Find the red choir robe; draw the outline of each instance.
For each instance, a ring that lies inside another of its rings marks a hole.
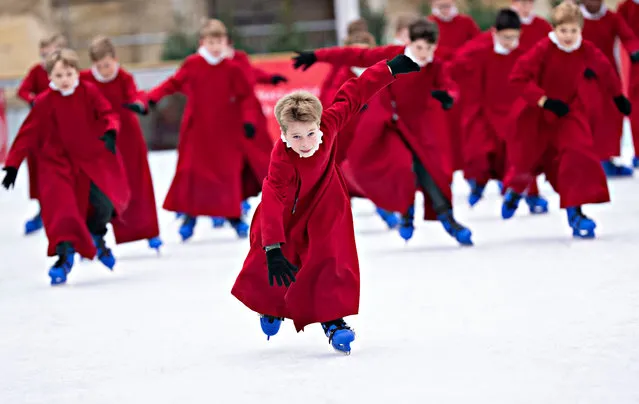
[[[192,216],[207,216],[237,218],[241,217],[242,185],[242,175],[246,153],[244,149],[244,123],[256,124],[256,113],[252,87],[240,68],[233,60],[224,59],[217,64],[211,64],[199,53],[188,57],[174,75],[147,94],[148,101],[157,102],[165,96],[178,92],[182,93],[188,98],[181,124],[176,172],[163,205],[164,209]]]
[[[374,119],[381,123],[380,118],[390,117],[391,121],[384,124],[391,125],[407,148],[417,156],[447,199],[452,201],[451,187],[452,177],[452,165],[450,160],[449,143],[446,121],[440,104],[431,102],[431,90],[446,90],[455,100],[457,96],[457,87],[448,75],[441,60],[435,57],[433,61],[422,68],[418,73],[402,76],[389,87],[390,100],[384,114]],[[357,66],[370,66],[381,60],[387,60],[405,52],[405,46],[389,46],[367,49],[355,47],[340,47],[320,49],[314,52],[318,60],[336,65]],[[394,202],[392,207],[384,201],[375,200],[365,189],[366,195],[379,206],[390,211],[405,212],[413,203],[416,184],[414,175],[412,175],[413,184],[411,192],[389,196]],[[436,220],[436,215],[432,208],[430,199],[425,194],[425,220]],[[369,161],[369,164],[378,164],[382,162]],[[400,156],[390,156],[386,158],[400,158]],[[412,164],[412,157],[409,157],[409,164]],[[362,182],[357,182],[363,187]],[[383,130],[379,128],[375,131]]]
[[[595,141],[595,146],[601,160],[607,160],[615,156],[619,156],[621,151],[621,139],[623,127],[623,116],[617,109],[613,101],[606,94],[601,92],[597,83],[593,82],[587,87],[591,90],[590,105],[590,111],[592,130]],[[590,41],[602,51],[616,71],[617,63],[614,54],[615,43],[618,37],[624,48],[629,52],[639,51],[639,41],[622,17],[612,11],[602,8],[602,16],[589,16],[581,6],[585,19],[583,34],[583,38]]]
[[[31,68],[17,90],[17,95],[22,99],[31,105],[32,105],[37,95],[49,89],[49,79],[48,74],[44,68],[42,63],[38,63]],[[27,156],[27,160],[29,173],[29,184],[30,198],[38,200],[38,186],[37,175],[38,171],[37,160],[35,154],[38,151],[34,151]]]
[[[148,161],[148,151],[138,118],[135,113],[123,107],[124,103],[134,103],[138,97],[138,90],[132,75],[120,67],[112,79],[106,80],[93,70],[86,70],[81,73],[81,79],[91,83],[96,86],[110,103],[113,109],[118,115],[120,122],[120,130],[116,140],[117,145],[122,157],[128,181],[131,191],[131,199],[127,209],[116,218],[112,222],[116,243],[123,243],[153,238],[159,236],[159,228],[153,183]]]
[[[552,26],[546,20],[536,16],[533,16],[529,21],[521,20],[521,33],[519,43],[519,48],[524,52],[532,48],[539,41],[547,37],[548,33],[553,30]]]
[[[639,64],[634,64],[631,69],[630,80],[630,84],[628,94],[629,98],[633,104],[633,110],[630,118],[635,152],[635,156],[639,156]],[[619,5],[618,11],[618,15],[625,20],[626,24],[633,30],[635,37],[639,37],[639,1],[635,0],[627,0]]]
[[[251,227],[249,252],[242,269],[232,289],[232,294],[253,311],[264,314],[293,319],[297,332],[312,323],[329,321],[359,313],[359,266],[349,199],[341,173],[335,162],[337,137],[341,136],[341,130],[374,94],[392,82],[393,78],[386,63],[381,62],[366,70],[359,79],[349,80],[335,98],[335,102],[323,112],[320,126],[323,136],[319,149],[310,158],[302,158],[282,142],[277,142],[272,154],[268,175],[264,183],[261,203],[256,210]],[[264,246],[282,242],[283,255],[299,268],[296,281],[287,288],[269,286]]]
[[[76,251],[82,256],[91,259],[96,255],[96,249],[86,224],[89,211],[89,191],[91,181],[106,195],[113,204],[117,216],[125,211],[130,200],[130,193],[120,153],[114,154],[107,150],[104,143],[100,138],[108,130],[119,131],[120,123],[117,114],[97,88],[90,83],[81,81],[72,95],[64,96],[58,91],[48,90],[37,97],[33,108],[20,129],[7,157],[5,166],[18,167],[31,150],[38,149],[40,200],[45,231],[49,240],[48,255],[53,257],[57,244],[64,241],[72,243]]]
[[[518,60],[510,76],[510,81],[522,96],[513,107],[514,130],[507,142],[507,151],[511,164],[504,186],[522,194],[535,174],[545,173],[548,181],[560,196],[560,207],[565,208],[591,203],[602,203],[610,201],[606,178],[596,153],[588,119],[588,93],[582,71],[589,67],[599,76],[598,81],[610,98],[621,94],[621,83],[607,59],[592,43],[584,40],[578,49],[571,52],[562,51],[548,38],[541,41]],[[544,95],[549,98],[561,100],[569,105],[571,111],[560,119],[553,113],[538,106],[539,99]]]
[[[459,14],[450,20],[446,21],[433,15],[428,17],[438,25],[439,31],[439,37],[436,55],[444,61],[448,61],[452,59],[456,51],[466,43],[480,34],[480,30],[472,18],[466,15]],[[463,163],[463,148],[462,140],[464,136],[462,133],[463,130],[460,124],[462,117],[461,111],[463,107],[465,96],[465,89],[460,87],[460,97],[458,101],[451,110],[446,112],[442,119],[446,119],[448,124],[448,135],[450,139],[450,149],[452,166],[454,171],[462,169]],[[437,103],[436,99],[430,102]]]

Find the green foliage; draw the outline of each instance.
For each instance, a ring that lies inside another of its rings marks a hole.
[[[268,52],[282,52],[305,49],[307,45],[307,40],[305,34],[297,31],[295,27],[295,18],[292,0],[284,0],[282,3],[282,10],[280,17],[279,25],[273,35],[273,39],[267,46]]]
[[[480,0],[467,0],[468,10],[468,15],[470,15],[477,24],[482,31],[486,30],[494,25],[497,12],[497,9],[493,6],[486,5]]]
[[[364,0],[360,0],[360,11],[361,17],[367,21],[369,27],[369,31],[375,38],[377,44],[381,44],[385,43],[385,34],[387,23],[387,19],[383,10],[379,12],[376,12],[371,9],[368,4],[368,1]]]
[[[184,18],[178,14],[174,14],[174,30],[170,33],[165,41],[162,52],[162,60],[182,60],[197,50],[199,41],[198,34],[186,29],[187,24]]]

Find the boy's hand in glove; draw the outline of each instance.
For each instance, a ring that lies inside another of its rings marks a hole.
[[[559,117],[562,117],[566,115],[570,112],[570,108],[567,104],[560,100],[552,99],[546,99],[543,104],[543,108],[552,112]]]
[[[391,60],[387,62],[387,64],[393,76],[400,74],[415,72],[419,71],[420,67],[408,57],[402,54],[396,56]]]
[[[12,187],[14,187],[17,176],[18,168],[8,166],[3,168],[3,169],[6,173],[4,178],[2,182],[2,186],[6,189],[8,190]]]
[[[127,103],[123,104],[123,107],[140,115],[147,115],[148,111],[141,102],[136,102],[132,103]]]
[[[634,63],[639,63],[639,51],[634,51],[630,56],[631,62]]]
[[[116,154],[116,134],[115,130],[109,130],[99,139],[104,142],[106,149],[110,151],[111,153]]]
[[[246,138],[251,139],[255,137],[255,128],[253,124],[249,123],[244,123],[244,130]]]
[[[288,79],[284,76],[278,74],[274,74],[271,78],[270,80],[272,85],[277,85],[280,83],[284,83],[288,82]]]
[[[632,110],[632,105],[628,98],[627,98],[623,95],[619,95],[613,99],[617,108],[622,114],[627,116],[631,114]]]
[[[591,69],[590,68],[586,68],[584,72],[584,78],[588,80],[592,80],[597,79],[597,76],[595,72]]]
[[[306,71],[310,67],[316,62],[317,62],[317,58],[314,52],[303,52],[295,51],[298,55],[292,58],[294,62],[292,66],[296,69],[302,67],[302,71]]]
[[[453,99],[448,93],[448,92],[440,90],[435,90],[431,92],[431,96],[436,99],[441,103],[442,107],[444,110],[448,110],[452,108],[454,100]]]
[[[274,279],[279,287],[284,284],[287,288],[291,283],[296,281],[295,274],[298,270],[298,268],[290,263],[282,254],[281,248],[277,247],[269,250],[266,252],[268,272],[269,274],[269,282],[270,286],[274,286]]]

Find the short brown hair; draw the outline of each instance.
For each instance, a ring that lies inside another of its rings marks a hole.
[[[65,67],[70,67],[79,70],[79,60],[77,54],[73,50],[64,48],[53,51],[47,58],[45,62],[45,69],[49,75],[55,66],[58,62],[62,62]]]
[[[288,127],[288,123],[293,122],[313,122],[320,123],[322,112],[322,106],[320,100],[315,96],[309,92],[305,91],[296,91],[281,98],[277,103],[275,107],[275,116],[283,132],[286,133]]]
[[[358,19],[350,22],[347,27],[347,35],[349,36],[357,32],[368,32],[368,22],[364,19]]]
[[[115,57],[116,54],[115,47],[110,39],[104,36],[96,36],[91,42],[89,49],[89,55],[92,62],[96,62],[108,56]]]
[[[551,18],[553,26],[556,27],[560,25],[570,23],[574,23],[578,25],[583,29],[584,23],[584,18],[582,13],[580,9],[576,4],[569,2],[563,2],[558,5],[552,10],[552,18]]]
[[[200,39],[207,37],[227,37],[228,33],[226,27],[223,22],[217,19],[209,19],[204,21],[199,31]]]
[[[419,15],[409,13],[399,14],[396,20],[395,27],[395,33],[399,33],[401,31],[405,29],[409,29],[411,25],[420,19]]]
[[[421,39],[424,39],[427,43],[432,44],[437,43],[439,34],[439,30],[437,25],[435,22],[422,18],[410,25],[409,30],[409,35],[411,42]]]
[[[345,41],[345,45],[350,45],[361,44],[366,45],[373,48],[376,44],[374,36],[368,32],[356,32],[351,34],[347,37]]]
[[[42,49],[53,45],[59,48],[62,48],[67,46],[67,42],[65,37],[62,34],[56,33],[40,40],[39,45],[40,49]]]

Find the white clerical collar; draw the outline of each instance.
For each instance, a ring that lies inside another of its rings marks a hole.
[[[402,40],[398,38],[396,38],[393,40],[393,44],[396,45],[400,45],[404,46],[406,45],[405,41]],[[638,1],[639,1],[639,0],[636,0]]]
[[[103,83],[107,83],[112,81],[118,76],[119,70],[120,65],[116,63],[115,71],[111,77],[105,77],[100,74],[95,66],[91,66],[91,72],[93,76],[98,82]]]
[[[419,61],[412,53],[409,46],[406,46],[405,49],[404,55],[411,59],[414,63],[415,62],[418,66],[423,67],[432,62],[433,61],[433,57],[432,56],[425,62]]]
[[[639,4],[639,0],[634,0],[632,1],[636,4]]]
[[[531,25],[534,20],[536,16],[535,15],[532,11],[527,17],[523,17],[522,15],[518,14],[521,24],[526,25]]]
[[[307,153],[299,153],[297,154],[301,157],[299,158],[308,158],[315,154],[319,148],[323,141],[322,142],[323,132],[319,129],[313,132],[315,133],[318,139],[318,141],[316,145]],[[285,133],[281,133],[281,140],[286,144],[287,148],[292,148],[292,147],[288,142],[284,134]]]
[[[517,48],[519,44],[519,40],[517,39],[512,50],[510,49],[505,48],[498,40],[495,33],[491,34],[493,35],[494,53],[502,55],[506,55],[510,54],[513,50]]]
[[[214,56],[203,47],[199,47],[198,50],[198,54],[203,58],[204,58],[207,63],[211,65],[217,65],[223,61],[225,56],[217,57]]]
[[[62,91],[55,85],[53,81],[50,81],[49,86],[52,90],[57,91],[63,96],[65,97],[74,94],[76,88],[78,87],[79,83],[79,79],[75,81],[75,82],[70,89]]]
[[[581,5],[580,6],[581,11],[585,19],[592,20],[598,20],[602,18],[606,14],[608,10],[605,4],[602,3],[601,7],[598,11],[594,13],[590,13],[583,4]]]
[[[459,14],[459,10],[456,6],[452,6],[450,12],[450,14],[446,17],[444,17],[438,9],[432,9],[432,14],[439,19],[443,21],[448,22],[452,20]]]
[[[366,69],[367,68],[357,67],[351,67],[351,71],[356,77],[360,77]]]
[[[568,47],[566,47],[560,44],[556,34],[554,31],[548,34],[549,37],[552,42],[561,50],[568,53],[572,52],[580,48],[582,43],[582,37],[580,34],[577,40],[572,46]]]

